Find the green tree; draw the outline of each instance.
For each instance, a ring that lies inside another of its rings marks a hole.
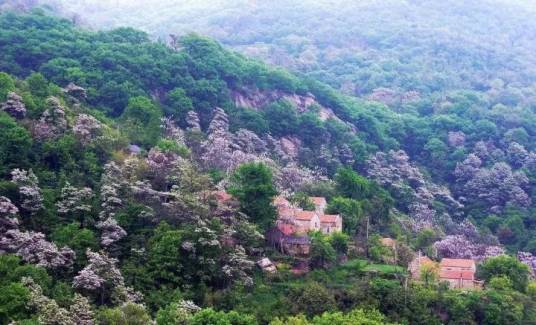
[[[0,294],[0,323],[7,324],[13,321],[22,320],[30,317],[31,311],[28,306],[30,301],[30,291],[20,283],[13,282],[0,288],[2,294]]]
[[[0,102],[2,102],[6,100],[7,96],[8,93],[15,90],[15,83],[13,79],[9,74],[2,72],[0,72]]]
[[[121,306],[112,309],[110,308],[105,308],[100,311],[97,315],[97,321],[99,324],[114,325],[143,325],[153,323],[150,316],[145,309],[143,305],[132,303],[127,303]]]
[[[192,319],[190,324],[193,325],[258,325],[257,321],[252,316],[241,314],[235,311],[231,311],[227,313],[222,311],[216,311],[211,308],[207,308],[200,311],[195,314]]]
[[[336,302],[332,293],[318,282],[309,282],[302,287],[298,288],[290,294],[289,298],[292,303],[292,308],[295,313],[303,313],[310,317],[328,311],[332,311],[336,309]]]
[[[292,104],[285,100],[281,100],[270,104],[263,109],[264,116],[268,123],[270,131],[273,135],[279,136],[283,136],[295,133],[298,127],[298,116],[295,108]]]
[[[350,239],[350,237],[344,233],[340,232],[335,232],[329,237],[329,241],[331,245],[338,254],[346,254],[348,251],[348,243]]]
[[[309,211],[314,211],[315,207],[314,203],[310,197],[306,194],[302,192],[296,192],[295,194],[290,197],[290,201],[294,204],[301,208],[301,209]]]
[[[124,131],[132,142],[149,147],[155,145],[160,135],[160,120],[162,116],[162,112],[149,98],[143,97],[135,97],[130,99],[127,107],[121,116],[121,120],[124,128]]]
[[[240,166],[232,176],[229,192],[239,200],[240,204],[240,208],[242,212],[249,216],[252,221],[259,225],[261,229],[265,230],[273,226],[276,216],[276,210],[272,203],[273,199],[277,192],[273,184],[271,171],[267,166],[261,163],[248,163]]]
[[[488,282],[493,278],[499,276],[504,276],[511,280],[513,288],[521,292],[525,292],[528,282],[529,271],[528,266],[520,262],[514,257],[505,255],[489,258],[479,265],[478,270],[478,277]]]
[[[359,223],[363,217],[363,211],[361,203],[358,201],[353,199],[337,196],[330,201],[327,208],[328,213],[333,214],[340,214],[343,220],[343,228],[344,232],[348,234],[353,235],[357,232]]]
[[[79,223],[75,222],[58,227],[51,235],[51,239],[60,247],[67,246],[74,250],[76,254],[76,264],[79,268],[86,264],[86,253],[87,248],[97,251],[99,247],[99,242],[92,230],[85,228],[80,228]]]
[[[371,189],[370,182],[365,178],[361,176],[352,170],[348,168],[342,168],[337,171],[335,176],[336,188],[338,192],[341,195],[345,197],[359,200],[364,199],[369,197],[371,193]]]
[[[26,129],[18,125],[16,121],[7,114],[3,112],[0,112],[0,177],[5,175],[14,168],[25,168],[29,163],[29,155],[32,144],[32,138]]]
[[[43,98],[47,97],[49,94],[49,84],[48,82],[41,73],[32,73],[26,80],[26,82],[32,94],[32,96],[35,96]]]
[[[182,307],[177,303],[171,303],[164,308],[160,309],[157,314],[156,319],[156,324],[161,325],[190,325],[192,317],[192,315],[189,311]]]
[[[320,233],[313,233],[311,236],[310,261],[311,265],[315,267],[327,268],[330,265],[336,260],[336,252],[330,242],[328,238]]]
[[[188,111],[192,111],[193,109],[192,99],[188,97],[185,90],[181,88],[175,88],[167,94],[166,100],[165,102],[167,106],[166,110],[168,114],[174,116],[175,119],[179,121],[184,121],[185,118]]]

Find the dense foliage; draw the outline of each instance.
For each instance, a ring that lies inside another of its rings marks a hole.
[[[489,62],[479,68],[475,64],[481,49],[470,47],[454,69],[467,69],[472,81],[450,73],[441,78],[420,78],[445,61],[425,63],[439,48],[408,55],[421,45],[371,35],[367,42],[386,52],[401,55],[399,64],[390,65],[363,52],[361,59],[349,56],[345,73],[322,79],[337,87],[343,78],[369,85],[350,94],[369,99],[348,97],[307,75],[296,75],[229,51],[212,39],[192,34],[175,38],[170,44],[151,40],[147,34],[131,28],[92,32],[38,10],[27,13],[0,13],[0,275],[0,322],[63,324],[181,324],[461,324],[514,324],[535,322],[535,285],[530,277],[536,266],[535,221],[533,216],[535,161],[530,69],[523,69],[524,75],[514,76],[507,72],[521,67],[517,61],[507,65]],[[266,243],[263,235],[274,226],[277,212],[271,201],[280,193],[306,210],[316,209],[309,196],[326,197],[328,213],[342,215],[343,233],[311,233],[309,257],[286,256]],[[449,290],[430,269],[424,282],[411,282],[405,269],[418,249],[436,260],[442,257],[472,258],[480,262],[478,276],[485,281],[482,291]],[[255,261],[267,256],[277,264],[277,272],[270,275],[255,267]],[[388,83],[402,100],[387,102],[378,88]],[[323,32],[292,19],[291,30]],[[398,242],[396,251],[383,244],[381,238],[389,236]],[[342,62],[322,61],[318,69],[333,69]],[[426,50],[432,39],[418,38]],[[413,59],[407,66],[400,63],[407,55]],[[492,59],[502,63],[505,58],[499,53]],[[476,84],[480,76],[490,85]],[[514,257],[502,254],[521,251]],[[329,43],[318,47],[329,51]]]

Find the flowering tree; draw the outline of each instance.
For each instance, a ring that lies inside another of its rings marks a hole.
[[[23,285],[28,289],[30,293],[29,297],[30,305],[37,310],[38,318],[40,324],[77,325],[70,312],[63,308],[59,307],[55,300],[47,297],[43,294],[42,289],[32,278],[24,277],[22,280]]]
[[[536,256],[533,256],[533,254],[529,252],[524,252],[520,251],[517,253],[517,257],[519,261],[527,265],[533,275],[536,274]]]
[[[72,129],[74,134],[79,140],[83,144],[88,144],[99,135],[102,128],[102,124],[96,119],[92,116],[85,114],[80,114],[77,118],[75,124]]]
[[[190,130],[201,131],[200,122],[198,114],[194,111],[190,111],[187,113],[186,122]]]
[[[100,220],[97,224],[97,228],[101,229],[101,244],[108,249],[113,249],[112,244],[127,235],[123,228],[119,226],[114,218],[116,211],[123,205],[123,201],[120,197],[120,191],[126,184],[125,178],[122,171],[118,165],[113,162],[111,162],[105,165],[101,181],[100,197],[101,203],[101,211],[98,216]]]
[[[70,214],[76,216],[80,218],[81,225],[84,226],[84,222],[83,213],[91,211],[91,207],[90,202],[93,196],[92,190],[88,187],[80,188],[73,187],[68,181],[65,185],[63,188],[62,187],[60,200],[56,204],[58,209],[58,213],[66,215]]]
[[[531,203],[530,196],[523,190],[528,184],[528,179],[522,171],[513,172],[511,168],[508,164],[500,162],[494,164],[491,168],[485,169],[480,169],[464,186],[464,191],[466,196],[474,200],[482,200],[488,203],[492,212],[498,212],[502,210],[508,202],[521,207],[528,207]]]
[[[478,260],[483,260],[487,258],[504,254],[504,250],[502,247],[495,245],[488,245],[480,243],[463,235],[450,235],[433,244],[434,246],[441,257],[454,258],[468,258]]]
[[[65,109],[61,104],[58,98],[54,97],[49,97],[47,100],[48,109],[44,111],[41,117],[34,127],[34,136],[39,139],[44,139],[53,138],[59,135],[65,131],[67,127],[67,121],[65,118]]]
[[[12,179],[11,181],[18,186],[19,192],[23,198],[22,208],[32,214],[34,214],[43,208],[43,198],[39,187],[37,178],[31,169],[29,171],[18,169],[14,169],[11,173]]]
[[[14,253],[22,258],[24,261],[48,268],[62,268],[71,266],[75,257],[74,251],[67,247],[63,247],[62,249],[58,249],[56,245],[46,240],[44,233],[34,232],[23,232],[17,229],[12,229],[3,234],[0,238],[0,251]]]
[[[223,262],[222,271],[226,278],[228,280],[232,282],[240,282],[247,286],[253,285],[253,279],[249,275],[255,264],[254,262],[250,260],[246,254],[245,250],[242,246],[238,245],[230,252],[226,254]]]
[[[201,160],[206,169],[214,169],[227,170],[232,153],[231,144],[232,144],[231,137],[228,131],[228,117],[222,108],[215,108],[214,116],[208,128],[208,137],[202,146],[202,151]]]
[[[85,89],[71,82],[62,90],[66,93],[73,98],[77,100],[85,100],[87,97],[87,93]]]
[[[448,133],[448,144],[452,147],[460,147],[464,145],[466,136],[465,135],[463,132],[459,131],[453,132],[452,131]]]
[[[74,297],[73,301],[69,308],[69,312],[74,323],[78,325],[92,325],[95,323],[94,318],[94,314],[91,308],[91,306],[87,298],[86,298],[81,295],[76,293]]]
[[[118,225],[117,221],[113,217],[109,217],[105,220],[99,221],[96,226],[101,232],[101,243],[105,248],[111,245],[120,240],[127,235],[126,231],[122,227]]]
[[[530,154],[528,152],[523,145],[513,142],[508,145],[507,152],[506,152],[508,160],[513,167],[518,168],[522,167]]]
[[[130,288],[125,287],[124,279],[120,271],[117,267],[117,259],[109,257],[105,252],[94,252],[89,249],[86,252],[88,260],[88,264],[74,277],[73,286],[78,289],[97,294],[100,298],[100,302],[103,303],[105,298],[115,299],[117,303],[123,303],[129,301],[137,301],[140,297],[138,293],[134,293]]]
[[[231,145],[234,150],[240,150],[246,153],[265,153],[267,145],[265,141],[259,138],[254,132],[244,129],[240,129],[233,135],[232,139],[233,143]]]
[[[18,208],[14,205],[12,203],[9,199],[3,196],[0,196],[0,236],[5,233],[9,230],[18,228],[19,222],[16,216],[18,213]]]
[[[367,162],[367,171],[370,176],[382,185],[390,187],[394,194],[399,197],[399,203],[403,204],[409,213],[416,222],[415,226],[419,228],[426,227],[435,219],[436,212],[432,206],[435,201],[441,201],[446,207],[448,212],[452,214],[458,214],[460,209],[463,205],[453,198],[450,192],[446,187],[440,186],[426,179],[417,166],[411,163],[407,154],[403,150],[391,151],[387,153],[379,152],[372,156]]]
[[[466,181],[474,177],[474,176],[478,171],[482,164],[481,159],[475,154],[469,154],[463,162],[457,164],[454,173],[458,182]]]
[[[184,145],[185,143],[184,133],[183,130],[178,127],[177,126],[174,121],[171,117],[165,117],[161,119],[161,127],[163,131],[163,136],[174,141],[178,144],[180,145]]]
[[[16,217],[18,210],[7,198],[0,196],[0,254],[4,252],[17,254],[26,262],[36,264],[48,268],[70,267],[75,257],[74,251],[67,247],[60,249],[53,243],[46,241],[44,234],[37,232],[23,232],[18,229],[19,222]]]
[[[26,113],[26,108],[22,100],[22,97],[13,92],[9,92],[7,96],[7,101],[0,106],[0,109],[4,111],[13,117],[17,119],[21,119],[25,117]]]

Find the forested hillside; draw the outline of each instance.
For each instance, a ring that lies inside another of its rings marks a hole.
[[[323,86],[306,81],[294,91],[311,92],[320,104],[330,109],[345,122],[349,122],[360,142],[343,140],[354,153],[356,169],[363,175],[378,176],[370,173],[370,164],[365,163],[371,153],[402,149],[429,181],[448,187],[457,201],[465,206],[459,218],[471,217],[478,225],[484,225],[505,244],[515,250],[532,250],[530,211],[531,207],[535,119],[533,114],[534,100],[535,65],[533,57],[536,31],[534,20],[534,6],[527,2],[486,1],[466,3],[454,1],[396,1],[380,2],[333,1],[295,2],[223,1],[212,3],[163,1],[149,7],[137,2],[107,4],[76,2],[65,3],[49,1],[50,5],[67,15],[78,14],[77,19],[84,24],[99,28],[127,25],[140,27],[175,47],[173,39],[190,31],[205,33],[246,54],[301,73],[310,80],[321,80],[353,97],[356,101],[330,94]],[[445,209],[435,206],[436,212],[410,211],[412,198],[397,198],[397,208],[403,212],[415,215],[442,215]],[[234,96],[237,106],[263,106],[266,96],[252,96],[250,91],[249,99]],[[123,15],[119,12],[126,7],[135,15]],[[306,164],[312,168],[320,166],[319,161]],[[407,196],[407,191],[397,191],[394,195]],[[333,172],[337,167],[321,166]]]
[[[422,14],[441,27],[443,8],[462,17],[466,8],[447,2],[444,7],[426,1],[403,4],[422,11],[394,10],[385,23],[363,19],[385,13],[381,4],[365,5],[363,12],[344,1],[347,20],[323,12],[330,4],[307,8],[282,2],[275,7],[254,3],[233,26],[234,11],[223,10],[217,18],[184,29],[213,33],[218,23],[224,44],[250,49],[264,37],[271,63],[283,64],[294,73],[232,51],[211,38],[190,32],[161,41],[130,27],[94,32],[39,10],[25,12],[4,10],[0,15],[0,288],[0,323],[40,324],[344,324],[522,324],[536,321],[534,270],[536,266],[536,220],[534,216],[536,160],[531,31],[532,23],[520,16],[519,24],[508,20],[508,12],[482,12],[478,31],[470,31],[461,23],[457,37],[446,37],[458,29],[423,37],[422,32],[440,29],[406,22]],[[342,218],[341,231],[307,233],[308,254],[291,254],[273,245],[269,236],[282,217],[276,201],[282,199],[304,213],[317,209],[316,199],[326,200],[326,216]],[[477,261],[478,290],[449,289],[436,261],[447,258]],[[511,48],[492,36],[459,43],[456,39],[481,34],[489,17],[505,19]],[[431,258],[416,277],[406,269],[421,254]],[[273,36],[257,25],[275,19],[274,7],[287,12],[273,27]],[[274,274],[254,264],[265,257],[275,263]],[[311,23],[322,12],[324,30]],[[411,26],[413,40],[403,31]],[[354,23],[354,31],[341,27]],[[385,37],[395,28],[401,33]]]

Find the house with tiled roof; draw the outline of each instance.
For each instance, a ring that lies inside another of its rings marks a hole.
[[[310,247],[310,239],[306,234],[312,231],[320,231],[325,234],[329,235],[337,231],[342,231],[342,218],[338,215],[328,215],[324,213],[327,206],[326,198],[320,197],[310,197],[316,209],[312,211],[307,211],[294,205],[288,200],[282,196],[276,196],[273,201],[278,213],[278,217],[276,221],[276,225],[266,233],[266,238],[270,244],[285,253],[293,255],[304,255],[308,254]]]
[[[328,235],[333,233],[334,232],[341,232],[342,230],[342,218],[338,215],[327,215],[325,214],[320,216],[320,224],[322,233],[326,234]]]
[[[439,268],[439,280],[441,281],[448,282],[451,288],[456,288],[471,289],[479,286],[479,282],[475,279],[476,268],[476,264],[474,260],[470,259],[457,259],[445,258],[440,261]]]
[[[321,224],[319,215],[316,211],[312,211],[296,210],[294,213],[294,223],[296,224],[297,228],[296,228],[298,233],[306,233],[310,231],[317,231],[321,229]]]
[[[315,207],[315,211],[319,214],[324,214],[327,206],[327,202],[325,198],[323,197],[310,197],[310,199],[313,203]]]

